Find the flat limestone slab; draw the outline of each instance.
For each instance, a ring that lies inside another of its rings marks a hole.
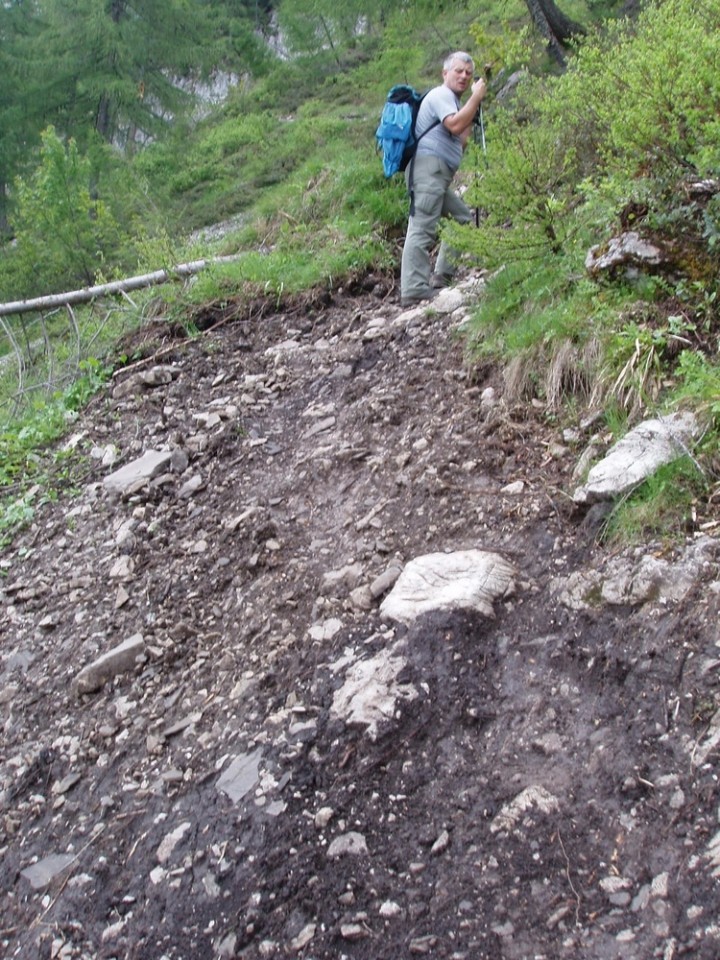
[[[687,452],[688,446],[699,433],[699,426],[692,413],[676,413],[665,417],[644,421],[632,430],[611,449],[607,456],[590,470],[585,484],[577,488],[573,496],[576,503],[593,503],[622,496],[654,473],[659,467],[679,458]]]
[[[257,748],[255,751],[236,757],[222,773],[217,782],[217,789],[226,794],[233,803],[237,803],[256,785],[259,779],[259,769],[263,751]]]
[[[133,488],[138,484],[150,480],[164,470],[170,463],[172,459],[172,453],[168,451],[149,450],[139,458],[125,465],[104,478],[103,485],[108,492],[122,495],[126,491]]]
[[[41,890],[48,886],[54,879],[76,860],[76,854],[52,854],[22,870],[21,875],[30,882],[33,889]]]
[[[493,602],[514,589],[515,567],[499,555],[478,550],[466,550],[452,553],[434,553],[414,559],[406,565],[392,590],[381,604],[380,613],[387,618],[406,623],[411,622],[422,614],[437,610],[475,609],[486,617],[493,617]]]

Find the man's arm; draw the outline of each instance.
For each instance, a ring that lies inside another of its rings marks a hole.
[[[470,96],[464,105],[455,113],[449,115],[442,120],[443,124],[450,133],[461,138],[464,145],[467,140],[473,121],[486,94],[487,87],[484,79],[480,78],[473,84]]]

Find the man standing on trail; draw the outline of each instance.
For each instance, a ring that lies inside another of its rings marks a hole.
[[[451,261],[452,253],[443,241],[440,246],[434,275],[430,277],[430,251],[437,238],[438,225],[442,216],[450,216],[461,223],[471,222],[473,216],[471,210],[451,188],[452,180],[459,166],[474,120],[486,93],[486,84],[484,78],[473,82],[474,63],[469,54],[459,51],[448,56],[443,65],[443,83],[429,91],[422,101],[416,123],[417,151],[405,173],[411,199],[410,215],[403,253],[401,271],[401,305],[410,306],[429,299],[452,279],[456,268]],[[471,92],[465,104],[461,106],[461,97],[470,86]]]

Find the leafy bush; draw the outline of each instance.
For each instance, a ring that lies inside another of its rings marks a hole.
[[[717,116],[720,111],[720,12],[715,5],[684,0],[649,3],[635,22],[619,21],[585,39],[564,75],[524,82],[510,110],[490,112],[486,158],[471,146],[468,198],[483,214],[479,229],[451,226],[446,234],[459,249],[469,253],[490,269],[506,268],[488,287],[485,303],[475,323],[474,338],[488,352],[508,360],[517,350],[552,362],[553,344],[599,342],[606,358],[599,366],[605,385],[622,384],[624,397],[656,397],[642,368],[659,384],[673,357],[661,344],[663,320],[631,335],[633,302],[643,298],[652,304],[661,295],[683,301],[686,314],[703,313],[705,325],[717,322],[714,294],[718,273],[718,197],[703,206],[690,199],[681,184],[688,176],[707,177],[720,172],[720,147]],[[679,271],[662,284],[645,279],[595,282],[584,275],[586,249],[620,228],[619,214],[633,227],[633,209],[646,229],[672,238]],[[548,301],[538,301],[534,274],[551,282],[559,267],[569,281]],[[638,355],[635,345],[647,342],[647,350]],[[618,347],[625,330],[627,351]],[[496,333],[488,339],[488,322]]]
[[[636,22],[618,21],[580,47],[576,61],[555,87],[554,96],[544,105],[547,115],[580,126],[586,139],[593,141],[607,171],[625,171],[629,179],[641,172],[675,176],[691,168],[702,177],[720,170],[720,122],[720,79],[716,65],[720,56],[720,10],[715,3],[692,0],[665,0],[647,5]]]

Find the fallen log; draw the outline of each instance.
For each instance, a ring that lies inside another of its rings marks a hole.
[[[124,293],[150,286],[156,285],[195,274],[209,266],[240,260],[240,254],[230,256],[206,258],[176,265],[170,268],[107,283],[62,293],[52,294],[36,298],[0,304],[0,317],[43,310],[89,302],[99,297]]]

